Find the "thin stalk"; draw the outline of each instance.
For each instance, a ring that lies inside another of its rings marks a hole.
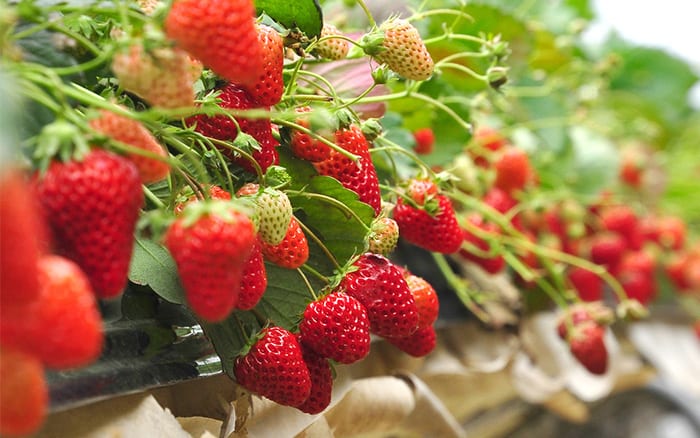
[[[335,257],[325,245],[302,221],[298,221],[305,234],[309,237],[315,242],[316,242],[334,266],[338,271],[340,269],[340,265]],[[319,273],[317,273],[321,278],[328,282],[328,280],[323,276]],[[305,264],[304,266],[308,269],[310,268]]]
[[[301,267],[306,270],[320,280],[326,283],[327,284],[331,283],[330,282],[327,277],[320,273],[316,270],[307,264],[305,264]]]
[[[314,139],[321,142],[335,151],[341,154],[356,163],[360,157],[351,153],[335,144],[324,137],[294,122],[283,119],[273,118],[270,122],[280,125],[285,126],[311,136]]]
[[[362,219],[358,216],[356,212],[343,203],[332,197],[325,195],[317,193],[311,193],[302,191],[290,190],[286,193],[291,194],[298,196],[303,196],[309,198],[314,198],[319,199],[327,203],[332,205],[340,210],[347,216],[353,217],[368,233],[370,231],[370,227],[367,226]]]
[[[364,12],[367,17],[370,26],[373,27],[377,27],[376,22],[364,1],[365,0],[356,0],[356,2],[361,8]]]
[[[314,290],[305,274],[303,272],[301,268],[297,268],[296,270],[297,272],[301,277],[306,286],[310,293],[314,301],[315,301],[319,300]]]
[[[455,274],[449,265],[444,255],[432,252],[432,255],[440,271],[450,286],[455,292],[457,296],[464,305],[469,310],[483,322],[487,324],[491,323],[491,317],[482,309],[478,305],[472,298],[466,285],[465,280]]]
[[[164,209],[166,206],[148,187],[144,185],[143,188],[144,193],[147,198],[152,202],[160,209]]]
[[[483,82],[488,82],[488,78],[484,75],[482,75],[463,65],[449,62],[444,62],[442,60],[437,63],[435,67],[444,69],[445,68],[449,68],[457,70]]]
[[[412,21],[419,20],[425,18],[429,16],[438,15],[452,15],[456,16],[460,18],[464,18],[471,22],[474,22],[474,18],[468,14],[464,13],[463,11],[451,9],[430,9],[422,12],[416,13],[412,16],[407,19],[407,21]]]

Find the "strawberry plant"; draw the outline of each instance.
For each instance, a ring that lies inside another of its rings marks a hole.
[[[623,145],[655,134],[661,144],[663,125],[642,132],[621,110],[615,89],[650,89],[628,81],[607,58],[597,58],[576,46],[577,33],[533,2],[531,14],[546,23],[533,34],[508,2],[437,3],[411,2],[411,12],[371,11],[362,0],[341,5],[360,13],[343,21],[334,13],[340,2],[264,0],[177,0],[161,2],[29,2],[6,5],[0,11],[3,80],[22,98],[22,130],[4,129],[2,145],[11,145],[1,175],[2,313],[6,322],[25,318],[27,310],[46,304],[37,328],[3,324],[0,355],[19,346],[24,331],[38,338],[77,297],[92,316],[96,300],[117,300],[126,289],[134,287],[191,311],[219,356],[222,370],[248,391],[308,413],[322,412],[330,402],[333,366],[361,361],[369,352],[371,332],[413,357],[429,355],[438,341],[439,294],[452,293],[482,323],[497,327],[506,324],[488,307],[498,294],[475,288],[467,276],[472,268],[516,283],[525,314],[558,307],[564,310],[559,332],[574,357],[594,375],[608,371],[604,321],[578,309],[582,302],[622,320],[644,317],[656,301],[679,291],[681,305],[699,320],[700,248],[691,226],[698,216],[682,217],[652,195],[659,192],[654,175],[655,152]],[[33,387],[31,418],[2,419],[0,433],[35,427],[45,412],[40,366],[59,368],[89,364],[100,347],[99,321],[86,318],[63,323],[91,327],[92,338],[75,351],[58,341],[56,362],[46,360],[48,346],[26,348]],[[45,299],[47,259],[70,265],[73,279],[61,302]],[[649,117],[647,123],[682,123],[682,110]],[[420,248],[421,261],[404,256],[405,247]],[[411,274],[422,262],[430,265],[431,276]],[[30,234],[22,243],[8,243],[12,234]],[[436,291],[430,283],[437,277],[449,287]],[[569,15],[577,13],[574,6],[559,6]]]

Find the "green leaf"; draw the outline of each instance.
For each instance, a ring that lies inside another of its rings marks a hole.
[[[133,283],[150,287],[160,296],[167,301],[178,304],[185,304],[185,295],[179,280],[175,263],[169,252],[162,246],[150,240],[137,239],[135,245],[130,266],[129,279]]]
[[[302,194],[289,196],[294,206],[300,209],[295,214],[314,234],[323,244],[334,257],[341,267],[353,256],[363,253],[366,249],[366,237],[369,226],[374,216],[374,210],[368,205],[360,201],[357,194],[344,188],[338,181],[330,177],[318,176],[312,179]],[[329,257],[313,239],[309,239],[310,249],[309,264],[325,275],[331,275],[335,268]],[[332,199],[336,200],[341,206],[333,204]],[[347,209],[352,210],[355,214],[348,213]]]
[[[676,122],[689,115],[691,111],[687,98],[689,89],[698,81],[698,76],[686,62],[660,49],[646,48],[632,45],[619,38],[611,38],[606,44],[606,48],[609,53],[614,53],[620,60],[620,68],[615,71],[611,81],[611,88],[616,91],[624,91],[636,96],[642,97],[655,104],[668,122]]]
[[[322,11],[319,4],[316,0],[256,0],[255,3],[258,14],[264,13],[279,23],[290,29],[297,27],[310,38],[319,36],[322,28],[323,22]]]
[[[251,336],[259,331],[261,326],[252,313],[247,311],[236,311],[225,320],[219,323],[209,323],[205,321],[200,321],[200,325],[207,336],[212,343],[217,354],[221,359],[222,367],[228,376],[234,379],[233,366],[235,358],[239,355]]]
[[[342,267],[351,257],[365,251],[367,230],[375,214],[371,206],[360,201],[357,194],[345,188],[334,178],[318,175],[314,168],[307,162],[294,158],[288,150],[280,147],[280,164],[286,168],[292,178],[291,189],[302,192],[301,194],[287,193],[294,207],[296,218],[303,222],[325,246]],[[310,249],[309,265],[325,275],[332,275],[335,267],[328,256],[314,240],[307,235]],[[353,215],[347,211],[352,209]]]
[[[312,301],[312,297],[301,275],[295,270],[289,270],[267,263],[266,268],[268,280],[268,286],[264,295],[255,310],[259,315],[272,325],[279,326],[291,331],[297,326],[300,318],[308,303]],[[249,311],[237,311],[220,323],[209,323],[202,321],[201,326],[211,341],[217,353],[221,357],[224,371],[233,378],[233,362],[249,341],[262,327],[261,321],[257,320],[254,313]],[[312,286],[317,292],[323,287],[323,283],[314,278],[308,278]]]
[[[264,295],[256,308],[261,313],[276,325],[289,330],[295,329],[307,304],[313,300],[313,296],[304,281],[300,273],[296,270],[287,269],[268,263],[266,267],[268,279],[268,286]],[[320,291],[325,284],[316,278],[306,275],[315,293]]]

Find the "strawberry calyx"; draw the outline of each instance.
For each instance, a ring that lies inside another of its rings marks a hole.
[[[367,140],[371,142],[381,135],[383,131],[383,128],[379,122],[379,120],[375,118],[370,118],[361,123],[361,129],[362,132],[365,136]]]
[[[266,186],[278,190],[288,185],[292,182],[292,178],[288,171],[284,167],[276,165],[271,165],[267,170],[264,176],[264,181]]]
[[[37,140],[37,146],[33,156],[38,164],[37,167],[42,175],[53,160],[57,158],[62,162],[77,161],[82,161],[87,155],[91,149],[82,131],[74,124],[62,119],[58,119],[42,128]]]
[[[195,224],[201,218],[210,215],[216,216],[228,222],[234,222],[234,213],[238,212],[243,214],[249,218],[253,215],[253,211],[247,202],[238,199],[229,201],[208,199],[197,202],[189,203],[183,210],[180,216],[183,221],[183,227],[187,228]]]
[[[246,337],[245,341],[239,350],[233,352],[233,357],[242,357],[248,354],[255,344],[259,341],[264,338],[266,332],[272,325],[268,322],[262,327],[257,331],[253,331],[246,334],[246,330],[241,325],[241,334]]]
[[[382,24],[382,28],[374,28],[360,38],[358,42],[359,45],[366,54],[370,56],[375,57],[385,51],[386,49],[383,45],[385,38],[386,38],[384,28],[385,24]]]

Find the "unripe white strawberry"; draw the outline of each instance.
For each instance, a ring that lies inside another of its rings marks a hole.
[[[279,190],[270,188],[265,188],[260,192],[258,184],[250,183],[245,185],[237,191],[237,196],[242,197],[251,197],[255,204],[256,210],[253,220],[257,226],[260,239],[264,242],[270,245],[278,245],[284,240],[292,218],[293,212],[291,202],[285,193]]]
[[[177,48],[173,49],[164,47],[147,52],[139,42],[130,46],[126,52],[117,53],[113,58],[112,69],[122,88],[137,95],[145,100],[151,105],[164,108],[172,108],[194,106],[193,73],[193,66],[187,53]]]
[[[333,60],[340,60],[346,58],[349,50],[350,46],[348,41],[340,38],[329,38],[318,43],[315,47],[315,52],[322,58]],[[323,26],[320,37],[323,38],[335,35],[342,35],[340,31],[333,25],[326,22]]]
[[[430,78],[434,69],[434,63],[417,29],[406,20],[394,18],[386,21],[379,27],[379,37],[375,36],[364,39],[371,45],[381,40],[381,47],[366,47],[365,50],[379,61],[384,63],[393,71],[406,79],[423,80]]]
[[[385,217],[379,217],[371,225],[371,230],[368,237],[369,251],[376,254],[387,255],[393,251],[398,243],[399,235],[399,229],[398,225],[393,219]]]

